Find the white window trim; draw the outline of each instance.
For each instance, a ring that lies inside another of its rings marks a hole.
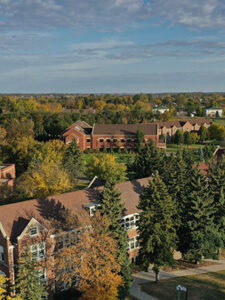
[[[123,225],[125,230],[135,229],[139,226],[136,225],[136,221],[139,220],[139,215],[140,214],[137,213],[133,214],[127,215],[122,218],[121,219]],[[131,223],[135,223],[133,224],[131,226]],[[129,218],[129,222],[128,220]]]
[[[4,247],[0,245],[0,262],[4,262]]]
[[[45,242],[41,242],[41,243],[34,244],[30,246],[30,249],[31,253],[36,260],[41,260],[45,258],[46,256],[46,246]],[[45,254],[41,254],[42,250],[44,253]],[[34,250],[35,248],[36,246],[36,251]],[[34,253],[37,253],[35,256]]]
[[[29,233],[30,237],[35,237],[39,235],[39,230],[38,226],[30,226],[29,229]],[[31,229],[34,229],[32,228],[36,228],[37,232],[35,234],[31,234]]]
[[[140,247],[140,244],[138,240],[138,236],[133,236],[135,237],[128,238],[128,250],[131,251],[137,249],[141,248]]]

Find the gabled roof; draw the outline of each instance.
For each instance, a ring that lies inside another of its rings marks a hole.
[[[142,123],[138,124],[95,124],[94,128],[93,129],[93,135],[110,135],[108,136],[119,135],[123,136],[130,135],[136,135],[138,129],[142,130],[143,131],[145,135],[157,135],[157,124],[151,123]]]
[[[85,122],[81,120],[79,120],[77,121],[70,126],[64,131],[63,136],[64,136],[68,135],[71,130],[73,129],[77,130],[82,133],[85,134],[86,134],[90,135],[92,131],[92,126]]]
[[[170,128],[174,126],[178,127],[176,128],[180,128],[182,127],[188,122],[192,125],[199,124],[197,125],[207,124],[211,124],[213,120],[200,118],[198,119],[188,119],[178,120],[174,120],[163,122],[153,122],[153,124],[159,124],[159,128],[164,128],[162,127]]]
[[[57,216],[62,209],[70,209],[78,218],[82,218],[85,212],[83,207],[87,204],[91,202],[95,203],[99,198],[99,192],[103,190],[103,186],[95,189],[83,190],[52,196],[41,199],[37,199],[29,200],[12,204],[4,205],[0,207],[0,222],[6,234],[12,242],[15,242],[17,237],[21,234],[32,218],[33,218],[47,228],[50,228],[50,223],[53,218],[57,218]],[[147,185],[150,178],[144,178],[142,179],[128,181],[116,184],[116,188],[121,192],[121,199],[125,206],[124,214],[127,215],[138,212],[137,206],[139,201],[139,197],[142,192],[144,187]]]

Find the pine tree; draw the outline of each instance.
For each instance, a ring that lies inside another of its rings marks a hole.
[[[137,141],[136,145],[137,149],[137,152],[140,153],[140,152],[143,147],[144,141],[145,141],[144,136],[144,132],[142,130],[138,129],[136,135]]]
[[[37,269],[37,265],[34,259],[33,259],[28,247],[26,247],[20,258],[17,272],[15,289],[16,289],[18,295],[24,300],[39,300],[43,299],[43,297],[47,296],[46,288],[40,280],[39,276],[39,272]]]
[[[158,280],[158,274],[161,266],[172,265],[174,261],[172,252],[175,248],[176,236],[173,219],[174,211],[173,201],[169,195],[166,187],[156,171],[156,174],[142,193],[138,207],[141,211],[138,232],[139,230],[139,239],[141,248],[139,253],[140,261],[144,268],[148,269],[150,263],[154,265],[153,271],[156,273],[156,283]]]
[[[63,165],[65,169],[70,176],[70,180],[75,183],[77,181],[77,177],[81,175],[83,175],[82,174],[84,170],[84,156],[79,147],[75,139],[73,139],[73,140],[65,151],[63,158]]]
[[[218,228],[218,232],[220,233],[221,239],[221,243],[224,248],[225,244],[225,158],[221,159],[217,164],[213,163],[210,165],[209,173],[210,183],[210,189],[213,196],[213,204],[215,208],[215,224],[217,224]]]
[[[196,263],[200,262],[203,256],[210,256],[214,255],[219,245],[219,237],[217,232],[217,228],[214,223],[214,216],[213,199],[210,192],[208,181],[205,175],[206,174],[202,174],[199,168],[197,167],[192,169],[190,176],[190,189],[186,196],[186,204],[183,213],[182,223],[181,227],[181,231],[182,237],[179,242],[179,246],[180,250],[184,257]]]
[[[123,215],[124,206],[121,202],[120,192],[115,188],[115,184],[112,181],[108,180],[105,185],[105,187],[100,200],[100,210],[101,214],[107,217],[109,221],[109,230],[112,234],[118,244],[118,259],[121,263],[121,274],[123,278],[124,284],[120,289],[120,297],[123,298],[127,295],[132,281],[130,266],[128,255],[128,251],[127,247],[128,243],[127,233],[122,226],[121,222],[121,218]]]
[[[160,164],[160,159],[158,151],[153,141],[150,139],[147,145],[145,145],[135,157],[135,159],[133,165],[133,169],[136,175],[136,178],[141,178],[150,176],[159,168]]]

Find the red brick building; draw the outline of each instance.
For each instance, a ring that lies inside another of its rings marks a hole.
[[[12,187],[14,183],[16,176],[15,164],[0,164],[0,184],[4,184],[10,187]]]
[[[166,139],[170,139],[175,134],[177,130],[181,130],[190,132],[193,131],[198,131],[202,125],[208,128],[213,122],[209,119],[205,119],[201,118],[199,119],[195,119],[178,121],[156,122],[151,123],[129,124],[95,124],[93,127],[83,121],[77,121],[64,131],[63,138],[66,144],[68,144],[75,138],[82,151],[89,149],[93,149],[101,151],[104,149],[117,148],[119,147],[122,151],[126,149],[135,149],[136,141],[136,134],[138,129],[144,132],[146,144],[150,138],[153,140],[157,147],[162,148],[166,148]]]
[[[15,266],[18,259],[24,246],[29,246],[31,251],[39,264],[40,278],[46,281],[50,290],[54,290],[54,273],[53,269],[54,263],[54,254],[56,250],[73,244],[76,239],[80,229],[75,229],[70,231],[58,233],[51,227],[52,218],[57,218],[61,210],[70,209],[79,218],[85,214],[92,216],[98,202],[99,193],[104,187],[77,191],[49,197],[44,199],[38,199],[25,201],[1,206],[0,211],[0,272],[4,273],[13,283],[15,279]],[[139,243],[137,239],[137,221],[139,218],[139,212],[137,208],[139,197],[142,192],[144,187],[148,184],[149,178],[138,179],[117,184],[116,188],[120,191],[122,201],[125,206],[124,215],[121,221],[128,234],[128,243],[130,259],[134,261],[138,253]]]
[[[89,149],[93,149],[102,151],[104,148],[107,149],[113,148],[115,149],[119,147],[122,151],[126,149],[134,149],[136,144],[136,134],[138,129],[144,132],[145,136],[144,136],[146,144],[151,138],[159,148],[165,148],[166,144],[164,140],[160,140],[159,133],[158,124],[148,123],[144,124],[96,124],[92,127],[86,123],[82,121],[78,121],[72,125],[63,132],[63,138],[66,144],[70,143],[74,138],[75,138],[82,151]]]

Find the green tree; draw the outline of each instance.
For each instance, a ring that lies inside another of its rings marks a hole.
[[[140,215],[139,227],[138,228],[140,244],[141,248],[139,253],[140,261],[144,268],[148,270],[149,264],[153,264],[154,266],[153,270],[156,276],[156,283],[158,280],[158,275],[160,267],[167,265],[173,265],[174,262],[173,257],[173,249],[175,249],[176,241],[176,236],[173,219],[174,211],[173,201],[169,195],[165,185],[157,173],[151,182],[150,180],[148,185],[144,190],[140,197],[140,201],[138,207],[141,210]]]
[[[87,165],[86,171],[87,175],[89,178],[93,178],[94,176],[98,176],[98,178],[105,180],[111,180],[115,182],[124,181],[127,179],[126,174],[126,167],[124,164],[116,162],[116,157],[111,154],[99,153],[92,156],[88,164]]]
[[[221,237],[221,241],[223,245],[224,248],[225,244],[225,158],[223,158],[217,163],[211,163],[210,166],[209,170],[210,186],[211,192],[213,196],[213,205],[215,208],[215,222],[218,227],[218,231]]]
[[[145,177],[150,176],[159,168],[161,161],[158,150],[157,149],[153,141],[150,139],[148,143],[142,148],[138,154],[136,154],[133,165],[133,171],[135,172],[136,178],[141,178]]]
[[[143,147],[145,139],[144,138],[144,132],[142,130],[138,129],[136,134],[137,142],[136,141],[137,152],[140,153],[140,152]]]
[[[208,131],[209,130],[210,137],[211,139],[222,140],[225,136],[225,127],[219,124],[213,124],[209,127]]]
[[[184,134],[182,130],[177,130],[174,136],[174,143],[179,144],[183,144],[184,142]]]
[[[198,134],[200,138],[201,143],[202,142],[208,139],[209,138],[209,134],[207,128],[205,126],[201,125],[200,130],[199,128]]]
[[[209,187],[208,180],[198,167],[195,166],[192,170],[190,176],[191,177],[189,191],[186,197],[186,204],[184,208],[181,229],[182,234],[182,238],[179,242],[179,249],[185,258],[194,262],[197,263],[201,260],[203,256],[209,256],[214,255],[219,245],[219,236],[217,230],[217,228],[214,223],[214,216],[213,197],[211,196]]]
[[[47,296],[46,287],[41,281],[37,267],[37,264],[34,259],[33,259],[28,247],[26,247],[23,252],[19,261],[16,279],[16,282],[15,287],[18,295],[24,300],[39,300],[43,299],[43,297]]]
[[[100,211],[102,215],[106,216],[109,221],[109,231],[116,241],[117,241],[118,249],[117,257],[121,264],[121,274],[123,279],[124,285],[120,289],[120,294],[121,298],[125,298],[128,293],[132,282],[130,266],[128,255],[128,247],[127,249],[128,240],[127,233],[122,226],[121,219],[123,216],[124,205],[121,202],[121,195],[119,191],[115,188],[115,184],[110,180],[106,182],[105,187],[100,200]]]
[[[193,140],[192,142],[192,138],[189,132],[184,132],[184,144],[188,145],[192,144]]]
[[[69,145],[65,151],[63,158],[63,162],[62,163],[64,168],[69,175],[72,183],[73,182],[76,183],[77,179],[77,177],[83,174],[84,170],[85,163],[84,159],[84,155],[81,151],[75,139],[69,144]]]

